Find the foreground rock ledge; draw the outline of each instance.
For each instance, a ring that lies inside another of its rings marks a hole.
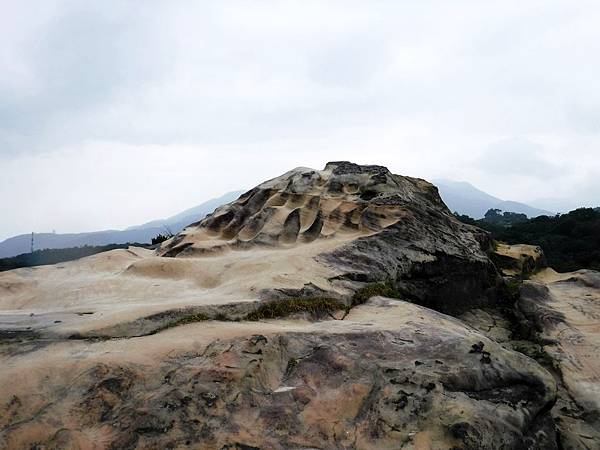
[[[531,359],[505,349],[455,319],[406,302],[378,297],[352,310],[345,321],[309,322],[298,320],[240,323],[205,322],[182,326],[153,336],[93,343],[63,342],[7,358],[12,346],[3,348],[3,368],[0,381],[0,444],[6,448],[149,448],[247,449],[251,448],[390,449],[407,448],[474,449],[552,448],[555,441],[548,411],[555,401],[556,389],[552,376]]]
[[[533,281],[525,282],[519,302],[519,308],[533,325],[534,340],[540,343],[543,353],[549,358],[559,386],[559,399],[552,413],[560,433],[562,449],[592,449],[600,447],[600,273],[588,270],[560,274],[548,269],[537,274]]]

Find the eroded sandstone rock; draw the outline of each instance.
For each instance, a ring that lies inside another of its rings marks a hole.
[[[524,284],[518,306],[530,324],[534,325],[532,339],[540,345],[557,378],[559,389],[558,401],[552,412],[561,434],[562,449],[596,449],[600,444],[600,352],[600,273],[586,270],[563,274],[558,274],[548,269],[533,280]]]
[[[495,303],[499,276],[487,253],[490,248],[489,236],[483,230],[459,222],[444,205],[435,187],[424,180],[395,175],[383,166],[363,166],[346,162],[332,162],[322,170],[298,168],[258,186],[168,241],[156,253],[141,249],[116,250],[57,265],[14,270],[0,274],[0,308],[12,333],[40,332],[44,337],[95,336],[124,337],[153,332],[168,324],[158,323],[155,318],[179,315],[178,311],[195,311],[213,317],[221,313],[232,319],[242,317],[232,310],[246,311],[254,302],[303,297],[335,299],[350,307],[358,291],[374,283],[390,283],[396,291],[396,296],[449,313],[457,313]]]
[[[409,303],[376,297],[363,306],[355,307],[345,321],[303,322],[271,322],[259,324],[221,324],[237,336],[216,340],[198,333],[203,324],[193,324],[140,340],[137,354],[120,361],[105,352],[116,354],[128,345],[124,340],[92,344],[72,343],[69,349],[47,349],[52,386],[45,385],[43,354],[24,356],[9,373],[2,373],[0,439],[13,449],[37,445],[41,448],[190,448],[213,449],[238,448],[405,449],[414,448],[457,449],[551,448],[555,438],[548,414],[556,394],[553,378],[533,360],[506,349],[454,319]],[[17,383],[7,390],[7,377],[26,366],[36,373],[25,386]],[[176,333],[189,337],[164,354],[153,345],[161,339],[168,341]],[[68,356],[87,348],[88,356],[79,363]],[[156,358],[157,364],[148,364],[149,358]]]
[[[510,245],[503,243],[497,243],[493,253],[493,258],[503,275],[511,277],[517,277],[523,279],[527,278],[531,275],[547,266],[546,259],[541,247],[537,246],[521,244],[515,245]]]
[[[330,277],[330,285],[317,286],[321,295],[335,295],[341,286],[353,290],[367,283],[391,280],[404,297],[442,311],[457,312],[493,301],[498,279],[497,270],[486,255],[491,245],[488,235],[480,229],[462,223],[453,216],[442,201],[435,186],[423,180],[393,174],[383,166],[363,166],[347,162],[331,162],[321,171],[305,168],[298,168],[260,185],[244,194],[236,201],[218,208],[214,213],[163,244],[158,253],[163,256],[178,257],[216,254],[234,249],[246,249],[255,246],[286,246],[333,238],[342,239],[339,246],[316,255],[316,261],[333,269],[337,275]],[[293,291],[295,295],[314,295],[314,289],[306,292],[304,288]],[[264,289],[264,297],[279,296],[276,289]]]

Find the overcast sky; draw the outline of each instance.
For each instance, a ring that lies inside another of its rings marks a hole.
[[[228,191],[249,188],[296,166],[322,168],[329,159],[386,165],[395,173],[428,178],[466,180],[493,195],[543,206],[600,205],[600,2],[594,1],[363,1],[148,1],[29,1],[3,2],[0,28],[0,240],[18,233],[51,231],[64,232],[120,228],[173,214]]]

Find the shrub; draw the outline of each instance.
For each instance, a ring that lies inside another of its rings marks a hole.
[[[171,236],[166,235],[162,234],[158,234],[158,235],[152,238],[151,241],[152,245],[157,245],[169,239],[170,239]]]

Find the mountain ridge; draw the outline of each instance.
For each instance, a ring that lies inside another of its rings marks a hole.
[[[470,183],[465,181],[456,181],[444,179],[436,179],[432,181],[440,191],[440,195],[449,208],[454,212],[461,214],[467,215],[475,219],[483,218],[486,212],[490,209],[498,209],[502,211],[526,214],[530,218],[545,215],[553,216],[555,213],[519,202],[508,200],[503,200],[487,193],[477,188]]]
[[[89,232],[71,233],[34,233],[34,249],[50,249],[88,246],[98,246],[112,244],[137,243],[149,243],[156,235],[170,232],[177,233],[186,226],[201,219],[214,210],[218,206],[233,200],[243,191],[231,191],[219,197],[208,200],[196,206],[164,219],[160,219],[129,227],[123,230],[102,230]],[[0,242],[0,258],[10,257],[29,252],[31,247],[31,233],[10,237]]]

